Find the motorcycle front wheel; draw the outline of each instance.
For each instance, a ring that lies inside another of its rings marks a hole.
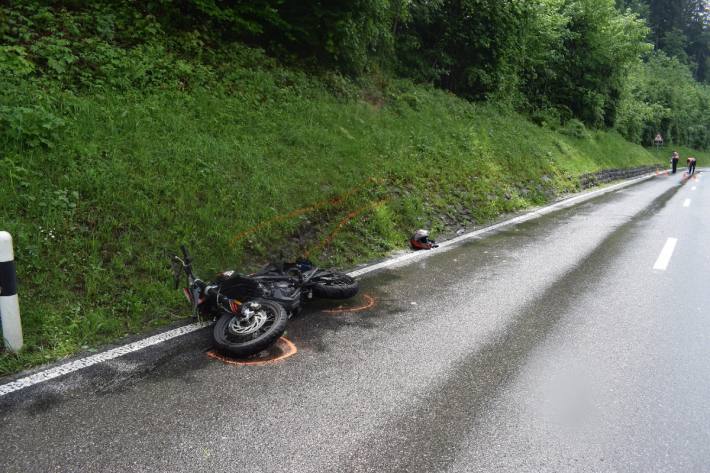
[[[359,284],[355,279],[343,273],[329,270],[319,270],[309,282],[311,286],[314,296],[329,299],[347,299],[357,295],[359,288]]]
[[[279,304],[264,300],[255,300],[244,304],[249,304],[249,317],[239,316],[232,314],[226,314],[220,317],[216,323],[213,330],[214,343],[217,350],[224,354],[235,357],[245,357],[253,355],[269,347],[284,333],[288,319],[285,309]]]

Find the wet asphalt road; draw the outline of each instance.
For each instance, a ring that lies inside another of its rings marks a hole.
[[[383,472],[708,471],[710,463],[710,295],[710,251],[705,243],[710,233],[710,175],[679,185],[680,176],[660,177],[496,233],[408,265],[363,278],[361,291],[377,300],[374,308],[358,313],[326,314],[319,305],[289,323],[288,336],[298,347],[297,355],[270,366],[231,366],[208,358],[209,332],[205,330],[0,398],[0,472]],[[669,237],[679,240],[666,271],[652,268]]]

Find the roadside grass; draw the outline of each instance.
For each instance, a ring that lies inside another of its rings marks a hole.
[[[603,169],[666,163],[667,157],[628,143],[615,133],[591,132],[582,139],[536,126],[523,117],[490,104],[472,104],[443,91],[394,80],[379,85],[338,82],[275,66],[263,67],[236,62],[222,65],[221,80],[186,90],[158,89],[125,92],[105,91],[82,94],[54,92],[55,111],[66,122],[51,148],[5,139],[0,160],[0,227],[14,235],[26,348],[18,355],[0,351],[1,376],[189,317],[179,292],[172,290],[167,257],[185,242],[194,254],[196,271],[205,278],[225,268],[253,269],[273,258],[307,255],[321,265],[347,267],[405,248],[408,235],[417,228],[431,228],[434,233],[485,224],[501,214],[548,202],[559,194],[578,190],[578,175]],[[709,156],[698,154],[701,166]]]

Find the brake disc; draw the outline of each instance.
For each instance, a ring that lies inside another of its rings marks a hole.
[[[253,333],[260,329],[264,325],[267,320],[267,314],[262,310],[254,310],[246,309],[247,316],[242,318],[234,316],[229,323],[228,329],[232,334],[239,335],[245,335]]]

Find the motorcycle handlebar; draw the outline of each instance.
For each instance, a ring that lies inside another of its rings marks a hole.
[[[181,244],[180,246],[184,259],[182,266],[182,268],[186,274],[188,279],[188,285],[193,283],[191,282],[196,279],[192,271],[192,261],[191,256],[185,245]]]
[[[179,288],[179,282],[180,276],[183,271],[183,267],[181,262],[177,256],[174,255],[170,257],[170,264],[174,282],[175,289]]]
[[[182,245],[181,243],[180,248],[187,262],[191,259],[190,255],[187,249],[183,243]]]

